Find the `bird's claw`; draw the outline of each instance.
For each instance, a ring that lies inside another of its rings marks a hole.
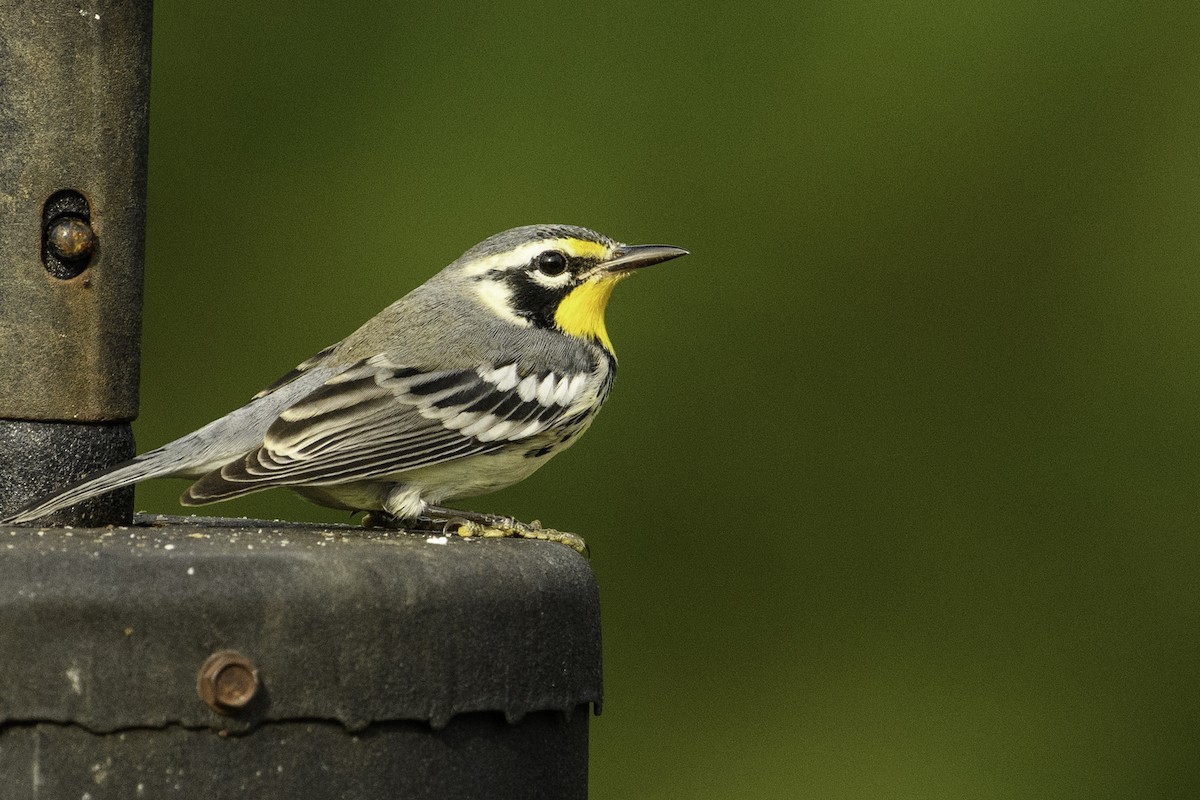
[[[590,553],[583,538],[573,533],[559,531],[543,527],[538,520],[526,524],[509,517],[498,518],[482,523],[459,517],[454,517],[446,521],[443,530],[447,535],[452,533],[464,538],[521,538],[556,542],[570,547],[586,557]]]
[[[511,517],[489,516],[481,515],[476,519],[455,515],[444,517],[423,516],[404,520],[382,511],[366,512],[362,520],[363,528],[370,529],[377,527],[427,532],[439,532],[443,535],[456,535],[463,538],[520,538],[556,542],[567,546],[586,556],[591,555],[583,538],[575,534],[544,527],[537,519],[527,524]]]

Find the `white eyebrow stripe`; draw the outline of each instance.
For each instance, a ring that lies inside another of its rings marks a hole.
[[[565,238],[555,238],[529,242],[509,251],[482,257],[466,264],[462,268],[462,274],[470,277],[481,276],[493,270],[507,270],[528,265],[535,255],[549,249],[561,250],[571,256],[590,255],[595,256],[598,249],[609,250],[608,246],[579,239]]]

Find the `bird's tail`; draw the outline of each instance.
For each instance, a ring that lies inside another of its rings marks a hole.
[[[115,466],[87,475],[53,494],[38,499],[0,518],[0,524],[26,524],[78,503],[147,479],[166,477],[198,478],[261,445],[265,432],[282,410],[338,372],[342,367],[318,367],[314,358],[300,366],[304,370],[296,377],[289,373],[288,380],[236,410],[181,438]],[[204,501],[187,503],[196,506]]]
[[[142,480],[180,474],[181,468],[186,467],[174,453],[163,447],[100,471],[87,475],[52,494],[34,500],[22,508],[0,518],[0,524],[27,524],[60,510],[117,489],[132,485]]]

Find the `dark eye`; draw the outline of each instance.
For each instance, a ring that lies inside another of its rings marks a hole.
[[[546,275],[551,276],[559,275],[565,271],[567,264],[565,255],[558,251],[549,250],[541,253],[536,256],[534,266],[541,272]]]

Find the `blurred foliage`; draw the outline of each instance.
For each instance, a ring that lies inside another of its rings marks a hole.
[[[144,449],[184,433],[237,405],[296,363],[336,340],[489,233],[544,220],[588,225],[626,241],[676,243],[694,253],[623,284],[608,315],[622,367],[611,402],[582,443],[519,487],[463,505],[539,519],[588,537],[605,607],[606,712],[593,723],[592,787],[595,798],[910,798],[1181,797],[1199,794],[1200,555],[1195,494],[1200,481],[1200,268],[1200,7],[1182,3],[907,2],[495,4],[473,8],[250,0],[156,4],[142,418],[136,428]],[[221,513],[345,521],[278,491],[227,504]],[[139,508],[177,513],[178,481],[141,488]]]

